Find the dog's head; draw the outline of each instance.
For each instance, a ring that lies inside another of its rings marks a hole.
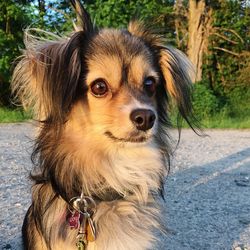
[[[52,41],[32,42],[29,35],[26,40],[26,52],[25,57],[17,67],[14,76],[14,87],[24,104],[32,107],[40,119],[49,124],[64,124],[71,121],[79,127],[84,126],[86,130],[96,137],[104,137],[113,142],[144,142],[152,138],[167,121],[168,105],[168,96],[176,101],[179,110],[182,116],[189,122],[189,115],[191,111],[190,96],[190,64],[184,55],[178,50],[165,46],[162,37],[152,32],[139,22],[131,22],[126,30],[106,29],[99,30],[93,27],[89,16],[78,2],[73,1],[81,22],[78,26],[78,30],[69,39],[56,39]]]
[[[169,109],[169,100],[173,100],[176,104],[181,115],[191,126],[192,114],[190,92],[191,82],[190,75],[191,67],[185,55],[173,48],[165,46],[164,39],[139,22],[131,22],[127,29],[120,30],[110,29],[96,29],[92,24],[88,14],[78,1],[72,1],[80,21],[75,32],[68,38],[61,38],[47,32],[43,33],[51,39],[38,39],[32,32],[26,35],[26,48],[23,58],[16,67],[13,77],[13,89],[22,102],[24,106],[32,109],[40,122],[41,128],[37,138],[33,156],[37,158],[38,164],[41,168],[41,174],[33,178],[38,182],[50,181],[57,193],[68,200],[83,189],[89,194],[103,192],[112,189],[119,193],[134,193],[146,200],[150,189],[161,189],[164,177],[165,157],[169,152],[165,128],[169,123],[168,115]]]

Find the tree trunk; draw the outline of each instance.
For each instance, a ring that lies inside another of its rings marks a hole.
[[[205,0],[189,0],[189,7],[188,30],[189,35],[188,42],[188,54],[189,58],[195,67],[196,73],[195,81],[200,81],[202,78],[202,65],[204,56],[208,51],[208,40],[211,29],[212,19],[212,10],[207,4],[206,6]]]
[[[182,0],[176,0],[175,3],[174,9],[175,11],[175,25],[176,37],[177,47],[180,48],[181,42],[181,36],[180,32],[182,22],[181,24],[181,13],[182,3],[183,5]]]

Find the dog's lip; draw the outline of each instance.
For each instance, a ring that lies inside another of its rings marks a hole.
[[[110,131],[106,131],[104,134],[109,138],[115,141],[121,142],[125,142],[140,143],[144,142],[149,139],[148,138],[148,137],[140,135],[136,136],[132,136],[127,138],[119,138],[113,135]]]

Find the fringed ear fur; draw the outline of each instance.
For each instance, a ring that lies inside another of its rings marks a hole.
[[[24,107],[34,110],[35,118],[37,119],[49,122],[61,122],[65,121],[65,116],[70,109],[72,102],[76,96],[76,90],[81,83],[83,92],[83,82],[79,82],[83,67],[83,48],[93,30],[92,24],[88,14],[84,9],[80,2],[71,0],[71,2],[75,9],[79,23],[81,31],[75,33],[69,38],[63,39],[51,33],[36,29],[28,29],[25,33],[25,45],[26,49],[23,54],[22,60],[17,65],[14,71],[12,82],[12,89],[17,98],[21,101]]]
[[[160,66],[165,82],[165,87],[170,96],[174,99],[177,105],[178,109],[180,113],[188,123],[191,126],[191,119],[193,119],[192,114],[192,105],[191,101],[192,79],[194,71],[192,65],[184,54],[180,51],[176,49],[169,47],[162,46],[160,49],[160,55],[159,62]]]
[[[156,59],[159,65],[159,68],[163,77],[163,81],[164,87],[167,93],[176,103],[180,113],[192,128],[192,124],[195,120],[192,113],[191,96],[192,81],[194,72],[192,65],[189,61],[187,57],[180,51],[171,47],[166,46],[164,38],[160,35],[158,35],[150,31],[153,30],[145,26],[139,22],[133,22],[129,24],[128,31],[133,35],[138,37],[144,41],[146,45],[148,45],[155,55],[157,59]],[[167,95],[164,96],[167,98]]]
[[[64,116],[69,110],[76,93],[76,89],[79,83],[82,67],[81,43],[83,36],[82,32],[77,32],[68,41],[68,39],[53,41],[47,41],[34,39],[29,33],[26,33],[26,49],[24,53],[23,58],[17,65],[14,71],[12,82],[12,87],[13,91],[25,108],[31,108],[34,112],[37,119],[49,122],[61,122],[64,120]]]

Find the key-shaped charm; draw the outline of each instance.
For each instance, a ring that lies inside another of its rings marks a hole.
[[[90,216],[87,220],[86,235],[87,233],[86,237],[87,235],[87,241],[88,241],[92,242],[96,240],[96,229],[93,221],[91,217]]]
[[[81,235],[77,235],[79,236],[78,239],[77,244],[76,242],[77,248],[79,250],[85,250],[85,247],[86,245],[84,241],[84,236]]]
[[[87,222],[87,214],[84,214],[81,222],[80,225],[77,237],[77,243],[76,243],[78,250],[85,250],[86,244],[87,246],[86,234],[87,228],[86,230]]]

